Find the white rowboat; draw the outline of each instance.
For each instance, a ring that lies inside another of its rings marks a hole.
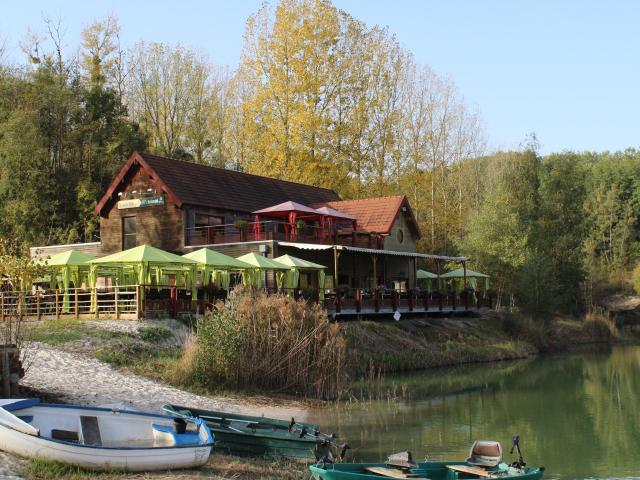
[[[87,469],[102,470],[146,471],[197,467],[206,463],[214,442],[213,435],[201,419],[185,419],[187,427],[169,416],[135,411],[72,405],[40,403],[39,399],[0,399],[0,449],[26,458],[38,458],[75,465]]]

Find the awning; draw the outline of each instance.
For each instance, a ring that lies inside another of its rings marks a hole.
[[[455,257],[408,252],[385,250],[345,246],[337,246],[342,250],[358,252],[362,253],[375,254],[421,258],[437,259],[447,261],[466,261],[467,257]]]
[[[361,253],[384,255],[400,256],[416,258],[423,258],[447,261],[454,261],[459,262],[466,261],[468,257],[456,257],[408,252],[400,251],[384,250],[338,245],[307,244],[305,243],[290,242],[278,241],[277,244],[283,246],[297,248],[303,250],[327,250],[335,248],[340,251],[351,251]]]
[[[284,246],[296,248],[304,250],[326,250],[334,248],[332,245],[320,244],[316,244],[302,243],[282,241],[275,242],[279,245]]]

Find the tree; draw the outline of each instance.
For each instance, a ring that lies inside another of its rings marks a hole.
[[[96,220],[88,220],[87,209],[104,190],[122,161],[135,149],[144,149],[144,138],[126,118],[127,112],[120,102],[117,92],[100,79],[103,74],[94,69],[94,81],[84,76],[74,57],[67,59],[63,50],[62,25],[47,19],[46,24],[49,38],[32,34],[33,42],[25,46],[31,64],[29,68],[6,70],[0,77],[1,100],[0,105],[0,209],[4,217],[0,233],[15,240],[20,246],[93,239]],[[91,57],[97,65],[104,65],[96,50]]]
[[[544,158],[540,171],[540,185],[539,189],[540,209],[532,239],[535,249],[544,260],[534,259],[538,265],[547,263],[547,271],[544,285],[545,295],[540,304],[538,311],[544,306],[550,310],[559,310],[568,313],[577,314],[583,312],[584,304],[581,288],[584,277],[584,236],[585,232],[584,211],[584,204],[586,193],[586,175],[585,169],[578,155],[571,153],[549,155]]]
[[[532,243],[532,236],[538,216],[539,196],[538,192],[540,159],[533,151],[512,152],[495,155],[489,167],[489,185],[485,199],[479,210],[472,215],[466,229],[466,235],[459,243],[461,251],[470,256],[477,265],[492,275],[500,300],[503,294],[507,294],[514,298],[521,297],[528,306],[530,303],[527,295],[538,292],[529,290],[525,285],[514,285],[514,280],[524,267],[533,265],[531,260],[539,255]]]
[[[151,149],[159,154],[191,158],[196,162],[223,165],[226,161],[220,131],[227,120],[225,115],[226,75],[217,71],[205,57],[178,45],[174,47],[160,43],[145,44],[141,41],[130,51],[127,102],[132,118],[136,120],[148,137]]]

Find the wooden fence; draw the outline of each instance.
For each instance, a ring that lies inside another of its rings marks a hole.
[[[140,319],[140,286],[113,286],[95,289],[95,292],[78,288],[70,288],[67,293],[59,290],[54,290],[25,292],[7,291],[0,292],[0,318],[3,322],[7,317],[19,317],[29,319],[91,318]]]

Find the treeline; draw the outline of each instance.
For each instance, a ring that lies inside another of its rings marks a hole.
[[[492,274],[494,290],[501,296],[503,303],[512,302],[526,311],[543,316],[555,312],[578,314],[591,309],[601,296],[614,292],[629,289],[632,269],[637,265],[640,248],[640,153],[634,149],[613,153],[564,153],[539,156],[533,146],[519,152],[505,152],[472,161],[483,165],[482,183],[483,189],[479,206],[470,213],[464,229],[454,243],[458,250],[471,257],[475,265]]]
[[[420,250],[447,254],[464,253],[494,276],[496,290],[534,312],[546,308],[576,311],[585,309],[589,279],[623,277],[636,260],[638,204],[635,192],[638,156],[635,151],[616,154],[561,154],[540,158],[534,145],[525,145],[518,151],[487,156],[482,121],[476,109],[468,105],[452,81],[415,61],[386,28],[368,26],[324,0],[282,0],[274,7],[267,4],[247,20],[242,57],[236,70],[214,64],[202,53],[173,45],[145,41],[126,48],[120,44],[120,28],[114,16],[95,21],[84,30],[80,47],[64,50],[63,25],[45,20],[42,35],[30,35],[22,44],[27,63],[14,66],[0,60],[0,235],[27,245],[95,240],[99,231],[91,210],[118,168],[133,150],[145,150],[179,158],[333,188],[345,198],[402,193],[408,196],[423,233]]]

